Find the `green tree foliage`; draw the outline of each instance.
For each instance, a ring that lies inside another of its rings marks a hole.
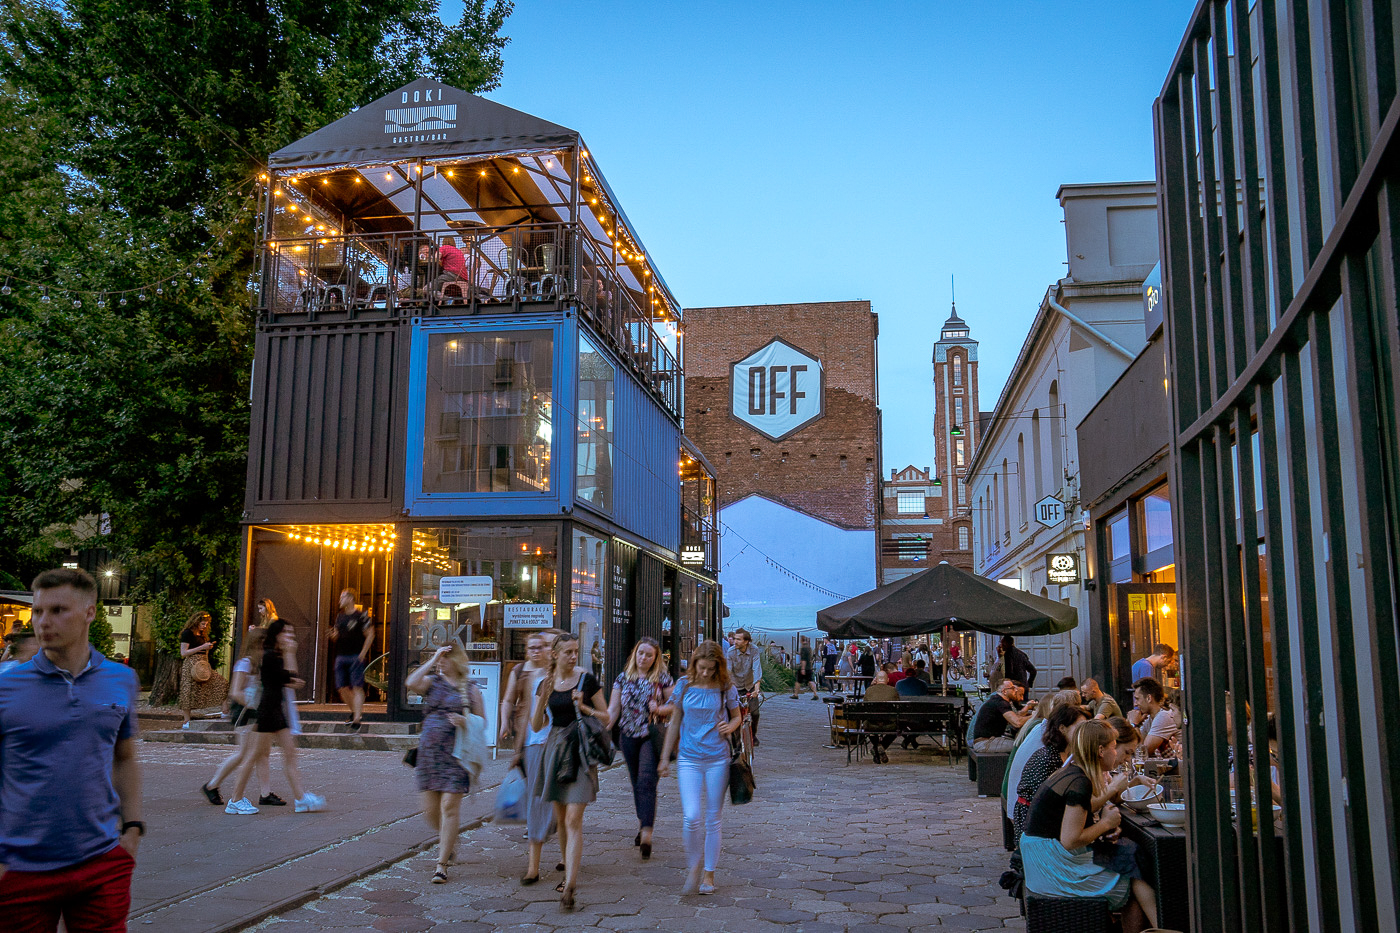
[[[0,273],[6,284],[0,305],[0,564],[23,576],[52,563],[54,547],[106,546],[130,573],[135,597],[156,604],[158,647],[171,652],[189,611],[206,608],[221,629],[232,594],[244,494],[254,322],[251,313],[259,177],[267,154],[417,77],[431,77],[470,91],[498,86],[511,0],[468,0],[456,26],[439,21],[437,0],[290,0],[238,3],[197,0],[3,0],[0,26]]]

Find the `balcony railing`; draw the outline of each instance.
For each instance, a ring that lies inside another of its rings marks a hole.
[[[641,380],[674,413],[679,412],[681,372],[676,355],[663,341],[647,286],[629,284],[610,244],[600,244],[569,223],[463,228],[440,234],[418,232],[268,239],[264,244],[259,311],[263,324],[324,323],[405,318],[505,314],[567,304],[578,308]],[[443,244],[450,237],[463,255],[462,269],[445,271]]]

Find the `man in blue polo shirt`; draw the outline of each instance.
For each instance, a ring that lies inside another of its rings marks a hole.
[[[43,572],[33,581],[33,628],[41,650],[35,657],[0,677],[0,901],[4,930],[53,932],[62,918],[69,933],[125,931],[136,851],[142,834],[140,773],[135,754],[137,678],[129,668],[107,659],[88,644],[88,632],[96,612],[96,581],[82,570],[62,569]]]

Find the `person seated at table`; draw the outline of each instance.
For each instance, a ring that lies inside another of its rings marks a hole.
[[[881,667],[885,674],[888,684],[892,686],[896,685],[908,676],[902,671],[897,668],[895,664],[887,662]]]
[[[1061,678],[1057,683],[1055,689],[1057,692],[1062,690],[1071,689],[1077,689],[1078,685],[1073,677],[1067,676]]]
[[[1090,709],[1092,718],[1106,720],[1115,717],[1123,717],[1121,709],[1113,698],[1103,693],[1097,680],[1093,678],[1086,678],[1080,686],[1080,693],[1084,702]]]
[[[1150,677],[1139,680],[1133,685],[1135,706],[1126,718],[1144,734],[1142,749],[1149,756],[1172,756],[1175,744],[1181,730],[1180,712],[1167,704],[1165,690],[1158,681]]]
[[[1080,707],[1081,702],[1078,690],[1065,690],[1056,692],[1037,704],[1031,716],[1016,734],[1012,752],[1004,776],[1002,795],[1008,820],[1014,817],[1015,791],[1023,771],[1032,756],[1042,745],[1046,721],[1052,712],[1063,706]]]
[[[1014,838],[1018,839],[1023,831],[1031,800],[1044,782],[1063,766],[1070,753],[1069,748],[1070,735],[1074,727],[1087,718],[1082,707],[1072,703],[1062,703],[1040,722],[1041,727],[1036,733],[1039,744],[1028,757],[1023,768],[1019,773],[1011,803]]]
[[[927,682],[912,676],[900,679],[895,686],[898,693],[901,697],[922,696],[928,695],[930,691]]]
[[[431,284],[433,292],[440,295],[446,286],[464,281],[467,277],[467,266],[465,256],[457,246],[453,237],[444,237],[433,255],[437,262],[440,271]]]
[[[1103,721],[1089,720],[1076,725],[1069,741],[1073,759],[1045,780],[1032,799],[1018,845],[1025,875],[1025,888],[1028,893],[1061,898],[1084,897],[1106,898],[1111,909],[1122,912],[1123,933],[1138,933],[1157,924],[1155,893],[1148,883],[1095,864],[1092,845],[1099,840],[1115,841],[1122,817],[1116,805],[1104,803],[1102,815],[1096,820],[1096,799],[1107,785],[1104,777],[1117,759],[1115,731]]]
[[[883,671],[876,673],[864,696],[866,702],[898,701],[901,697],[896,688],[889,683],[887,674]],[[894,733],[888,734],[873,734],[869,736],[872,750],[872,758],[877,763],[887,763],[889,759],[886,751],[896,737]]]
[[[978,754],[1009,753],[1013,747],[1015,734],[1031,717],[1037,704],[1033,701],[1024,702],[1026,686],[1023,682],[1005,678],[1001,683],[999,691],[983,702],[974,721],[972,732],[973,748]]]
[[[912,676],[926,684],[930,684],[933,680],[927,670],[927,662],[920,658],[915,660],[915,668]]]

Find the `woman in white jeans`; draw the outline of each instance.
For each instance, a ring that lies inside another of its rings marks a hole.
[[[737,691],[730,678],[722,649],[715,641],[703,641],[692,653],[687,674],[677,682],[672,692],[673,713],[666,737],[659,774],[669,775],[671,750],[678,749],[677,774],[683,810],[684,841],[689,869],[683,894],[713,894],[714,875],[721,844],[721,813],[728,786],[730,752],[729,736],[739,729],[742,719]]]

